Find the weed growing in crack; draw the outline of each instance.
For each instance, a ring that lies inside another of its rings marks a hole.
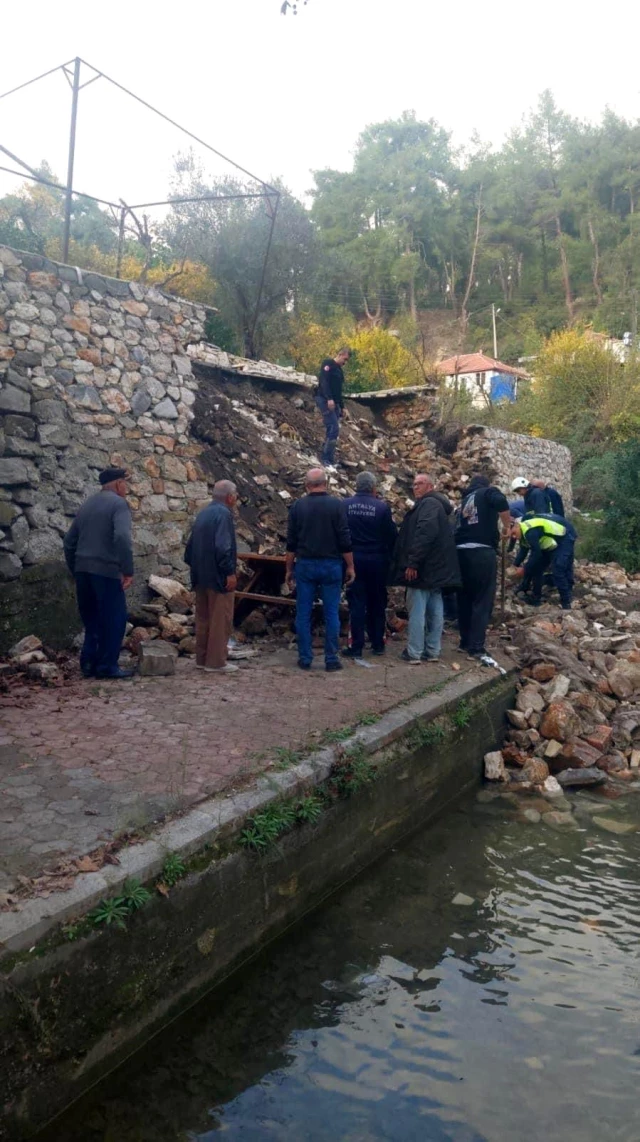
[[[377,777],[377,769],[369,759],[363,744],[358,744],[353,749],[346,751],[340,759],[334,764],[329,781],[329,789],[335,792],[337,796],[343,797],[348,796],[370,783]]]
[[[321,740],[323,744],[330,744],[343,742],[353,735],[353,728],[349,726],[336,730],[326,731],[322,736]]]
[[[310,794],[301,800],[298,805],[296,811],[297,821],[303,822],[316,823],[321,816],[324,806],[323,799],[319,796],[315,794]]]
[[[151,898],[151,892],[137,880],[132,878],[125,881],[121,894],[115,897],[103,899],[89,915],[92,926],[116,927],[122,930],[126,930],[126,920],[136,911],[145,905]]]
[[[364,726],[376,724],[381,719],[381,714],[370,712],[364,712],[357,719],[356,725],[360,726]]]
[[[130,911],[122,897],[116,897],[102,900],[90,915],[91,922],[96,927],[102,926],[109,927],[115,927],[126,931],[126,921]]]
[[[443,740],[446,734],[446,729],[444,724],[439,721],[433,721],[426,724],[418,723],[409,733],[406,738],[406,742],[409,748],[416,750],[423,747],[437,744]]]
[[[275,759],[274,768],[281,771],[289,768],[299,763],[304,756],[302,751],[283,747],[278,747],[274,750],[276,761]]]
[[[172,887],[185,875],[186,867],[181,857],[176,853],[169,853],[166,858],[161,872],[160,881],[168,887]]]
[[[451,716],[451,720],[456,728],[463,729],[469,724],[472,714],[472,710],[470,705],[467,701],[463,699],[458,704]]]

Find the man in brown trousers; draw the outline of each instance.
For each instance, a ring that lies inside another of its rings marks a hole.
[[[221,480],[214,485],[212,502],[197,515],[185,552],[185,562],[190,566],[192,586],[196,595],[196,667],[209,672],[226,673],[237,672],[238,666],[227,662],[227,645],[233,626],[234,594],[237,586],[236,569],[237,552],[233,510],[238,498],[235,484],[228,480]]]

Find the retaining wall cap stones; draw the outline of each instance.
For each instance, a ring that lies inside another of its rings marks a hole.
[[[119,866],[107,865],[97,873],[79,874],[72,889],[44,898],[29,899],[15,912],[0,914],[0,946],[5,954],[29,949],[60,925],[91,910],[101,899],[118,891],[126,879],[134,876],[144,883],[159,875],[167,853],[177,853],[185,858],[237,831],[247,818],[275,800],[304,791],[326,780],[339,754],[336,748],[328,747],[316,751],[285,772],[262,775],[251,789],[224,797],[211,797],[183,816],[164,825],[148,841],[119,851]],[[516,673],[512,667],[506,677],[480,670],[452,680],[440,691],[392,708],[374,725],[361,727],[340,747],[341,751],[354,745],[362,745],[368,754],[375,754],[405,733],[418,721],[431,720],[460,699],[479,695],[494,686],[508,681]]]

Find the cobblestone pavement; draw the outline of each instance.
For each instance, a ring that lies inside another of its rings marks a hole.
[[[79,856],[128,828],[139,828],[159,817],[238,784],[277,762],[276,749],[293,749],[318,739],[323,731],[353,724],[365,711],[378,713],[451,675],[451,660],[459,661],[463,672],[473,667],[464,655],[446,648],[442,663],[412,667],[399,661],[400,646],[392,645],[384,659],[369,658],[370,670],[349,661],[342,673],[326,674],[318,661],[310,674],[295,669],[295,652],[286,649],[245,663],[237,674],[216,677],[196,670],[192,660],[180,660],[174,677],[99,684],[79,681],[62,690],[27,690],[17,699],[20,704],[0,712],[0,889],[10,889],[18,874],[35,875],[62,855]]]

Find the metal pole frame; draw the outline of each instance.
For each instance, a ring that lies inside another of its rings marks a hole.
[[[74,59],[74,67],[72,89],[72,101],[69,140],[67,179],[65,198],[65,208],[63,242],[63,261],[68,263],[70,238],[71,218],[73,203],[73,180],[77,122],[78,98],[80,87],[80,73],[81,61],[79,56]]]
[[[72,95],[66,187],[44,178],[5,147],[0,146],[0,150],[28,172],[24,173],[0,165],[0,170],[63,191],[65,196],[63,243],[63,261],[68,262],[74,196],[83,197],[109,207],[119,212],[117,259],[117,277],[121,272],[124,244],[126,215],[131,210],[147,207],[168,206],[196,202],[265,198],[270,226],[249,338],[253,341],[262,305],[267,268],[272,246],[278,209],[281,195],[277,189],[240,165],[136,94],[80,57],[76,57],[0,94],[0,100],[61,70],[71,87]],[[140,203],[130,207],[93,196],[74,191],[73,186],[79,91],[101,77],[105,80],[246,176],[263,189],[254,193],[226,194],[176,198],[150,203]],[[95,73],[90,79],[80,84],[80,74],[82,64]],[[71,80],[69,70],[73,63],[73,75]]]

